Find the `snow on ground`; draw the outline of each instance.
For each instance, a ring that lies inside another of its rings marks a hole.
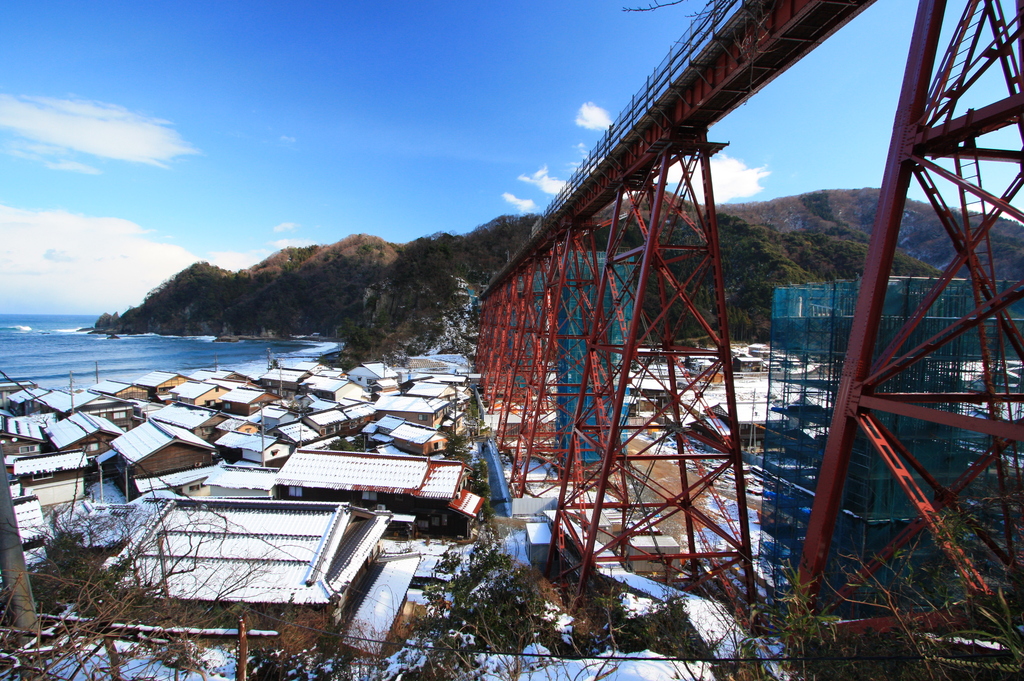
[[[609,653],[608,657],[598,657],[575,660],[554,659],[541,657],[529,658],[516,658],[498,655],[488,656],[481,660],[481,678],[487,681],[497,681],[512,678],[522,681],[554,681],[568,679],[614,681],[667,681],[672,680],[711,681],[715,678],[708,663],[688,663],[665,660],[659,654],[649,651],[625,654]],[[535,645],[528,648],[523,652],[542,655],[548,652],[543,646]],[[610,657],[631,659],[608,659]]]
[[[503,542],[504,551],[518,562],[529,567],[530,563],[527,546],[527,534],[525,529],[512,531],[504,537]]]
[[[125,504],[126,500],[122,492],[112,480],[107,479],[102,481],[102,487],[99,482],[91,484],[86,492],[88,496],[98,503],[113,504]]]
[[[419,539],[405,541],[401,540],[383,539],[384,553],[390,554],[417,553],[422,557],[413,578],[432,578],[445,579],[449,577],[443,573],[436,573],[436,567],[439,560],[449,549],[454,549],[466,555],[473,550],[473,544],[459,544],[435,540]]]
[[[233,654],[224,649],[216,647],[207,648],[202,654],[203,671],[176,670],[142,652],[140,644],[121,641],[115,641],[116,649],[124,661],[120,668],[121,678],[127,681],[230,681],[236,678],[236,661]],[[65,681],[92,681],[98,678],[108,678],[109,660],[103,645],[87,657],[75,656],[50,669],[48,676]]]
[[[716,657],[733,657],[739,650],[739,646],[746,636],[743,629],[726,606],[720,603],[691,594],[627,571],[619,567],[601,567],[601,573],[634,589],[662,601],[672,598],[681,598],[685,600],[687,612],[691,623],[702,639],[712,650]]]

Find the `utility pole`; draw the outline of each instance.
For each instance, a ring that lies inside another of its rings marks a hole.
[[[38,627],[35,607],[13,504],[2,444],[0,444],[0,476],[2,480],[0,491],[0,565],[3,587],[10,592],[10,610],[13,616],[13,625],[24,632],[35,632]]]

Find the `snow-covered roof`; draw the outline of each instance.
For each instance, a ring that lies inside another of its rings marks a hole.
[[[21,417],[0,416],[0,432],[6,433],[19,438],[41,441],[45,439],[41,424],[33,420],[29,420]]]
[[[313,394],[305,394],[297,397],[296,401],[307,406],[311,411],[322,411],[337,407],[341,403],[323,399]]]
[[[200,482],[208,486],[216,486],[231,489],[249,489],[270,491],[276,483],[277,469],[268,468],[230,465],[223,462],[215,465],[144,478],[136,478],[135,482],[140,492],[144,493],[150,491],[183,487]]]
[[[19,476],[35,475],[41,473],[52,473],[86,468],[89,464],[87,455],[81,450],[21,458],[13,462],[14,475]]]
[[[456,461],[434,460],[419,456],[348,452],[311,452],[300,449],[285,463],[278,476],[278,484],[329,489],[409,494],[427,498],[454,498],[464,470],[464,465]]]
[[[430,398],[442,398],[446,393],[450,393],[453,389],[450,385],[442,383],[428,382],[420,382],[412,385],[405,393],[406,396]]]
[[[12,501],[20,539],[24,543],[42,538],[47,534],[48,526],[39,499],[34,495],[16,497]]]
[[[352,382],[345,378],[337,378],[325,376],[315,375],[303,380],[303,385],[308,386],[312,389],[336,392]]]
[[[186,377],[176,373],[161,371],[154,371],[143,376],[135,381],[134,385],[150,388],[156,388],[165,383]]]
[[[135,483],[140,493],[144,493],[159,490],[183,487],[197,482],[204,481],[215,472],[217,466],[208,466],[143,478],[135,478]]]
[[[260,376],[260,381],[300,382],[308,374],[308,371],[300,370],[285,369],[272,369]]]
[[[343,410],[336,408],[318,412],[307,415],[306,418],[317,425],[322,426],[349,420],[349,418]]]
[[[245,388],[236,388],[221,396],[222,402],[229,402],[246,404],[250,404],[260,398],[268,395],[267,392]]]
[[[383,395],[375,404],[376,411],[381,413],[385,411],[434,414],[448,404],[446,400],[434,399],[428,399],[420,397],[413,397],[402,395]]]
[[[205,498],[201,501],[186,499],[170,501],[140,540],[126,550],[141,552],[137,570],[143,581],[155,584],[165,581],[171,595],[195,600],[270,603],[328,604],[335,595],[346,590],[362,566],[371,558],[389,520],[391,514],[355,511],[346,504]]]
[[[216,427],[216,429],[227,432],[235,430],[247,424],[251,424],[251,422],[246,419],[234,417],[236,418],[230,418],[220,423]]]
[[[272,468],[245,466],[236,466],[225,464],[220,464],[212,476],[207,479],[206,484],[231,489],[256,489],[266,491],[273,490],[280,469]]]
[[[119,435],[125,432],[106,418],[80,412],[76,412],[65,419],[48,425],[43,429],[51,441],[59,450],[72,445],[93,434],[104,433],[111,435]]]
[[[167,423],[151,420],[114,439],[111,443],[112,448],[130,462],[135,463],[159,450],[173,442],[178,441],[190,444],[208,450],[214,450],[213,446],[193,434],[187,430]]]
[[[382,389],[397,389],[398,385],[397,379],[391,378],[383,378],[375,380],[375,382],[378,387]]]
[[[188,399],[196,399],[201,397],[212,391],[225,389],[215,384],[189,381],[176,386],[169,391],[173,394]]]
[[[79,408],[95,400],[100,399],[100,395],[84,391],[76,391],[73,396],[71,393],[61,390],[55,390],[36,397],[35,401],[46,406],[51,409],[58,412],[69,412],[73,409]]]
[[[294,422],[276,427],[276,429],[282,436],[294,443],[301,444],[321,437],[320,433],[300,421]]]
[[[393,378],[397,378],[399,374],[383,363],[365,363],[349,371],[349,375],[353,375],[366,376],[372,379]]]
[[[407,422],[403,418],[389,415],[383,417],[372,423],[366,425],[361,431],[366,434],[373,434],[379,432],[389,433]]]
[[[466,516],[475,519],[483,506],[484,499],[464,488],[458,498],[449,503],[449,507]]]
[[[27,389],[18,391],[8,396],[8,401],[15,404],[21,404],[35,399],[40,396],[44,395],[50,390],[43,388],[34,387]]]
[[[88,389],[91,392],[99,394],[114,396],[120,392],[133,387],[131,384],[112,380],[104,380],[94,385]]]
[[[215,444],[220,447],[236,449],[246,449],[257,452],[262,452],[268,447],[276,443],[276,438],[258,433],[246,433],[235,431],[231,431],[216,440]]]
[[[426,498],[449,499],[454,497],[461,481],[466,467],[462,462],[446,460],[432,460],[429,473],[422,487],[415,496]]]
[[[150,414],[150,419],[156,420],[183,428],[190,429],[196,428],[204,424],[219,413],[214,410],[196,405],[189,405],[178,403],[173,403]]]
[[[224,379],[231,375],[233,372],[226,370],[212,370],[202,369],[188,375],[188,378],[193,381],[202,382],[212,379]]]
[[[376,642],[386,640],[403,605],[410,585],[421,559],[420,554],[403,554],[399,556],[387,556],[373,565],[366,580],[365,594],[350,621],[347,630],[350,635],[371,641],[354,641],[355,647],[373,653],[378,652],[381,644]]]
[[[421,445],[436,439],[443,439],[446,437],[433,428],[418,425],[406,422],[390,431],[390,437]]]

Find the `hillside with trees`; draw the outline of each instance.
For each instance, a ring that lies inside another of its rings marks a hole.
[[[201,262],[188,267],[149,293],[143,303],[119,316],[105,315],[96,327],[119,333],[275,337],[319,334],[344,340],[348,362],[435,352],[472,353],[476,340],[476,317],[473,301],[526,241],[537,216],[502,216],[466,234],[436,233],[402,245],[364,234],[350,236],[333,244],[284,249],[249,269],[232,272]],[[772,290],[781,285],[855,278],[862,273],[879,189],[821,191],[764,202],[720,205],[720,228],[732,334],[736,340],[766,340],[770,329]],[[927,205],[910,200],[904,215],[904,232],[893,273],[904,276],[931,276],[953,256],[941,224]],[[993,230],[1001,266],[1024,268],[1024,226],[1002,219]]]

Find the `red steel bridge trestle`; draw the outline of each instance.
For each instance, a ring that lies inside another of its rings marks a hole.
[[[707,129],[870,4],[871,0],[716,0],[630,104],[536,225],[531,240],[494,280],[483,297],[477,363],[488,408],[499,416],[495,439],[512,460],[510,486],[515,496],[558,496],[547,575],[582,591],[594,573],[630,569],[687,589],[712,582],[740,602],[752,603],[755,589],[727,319],[727,303],[709,161],[722,146],[707,142]],[[943,0],[922,0],[846,363],[800,568],[801,580],[821,587],[855,436],[862,431],[919,513],[902,537],[877,556],[865,556],[865,577],[925,528],[970,586],[988,588],[973,559],[953,542],[944,518],[967,486],[984,471],[996,470],[1006,500],[1022,487],[1015,443],[1023,438],[1020,388],[1008,388],[1024,359],[1024,339],[1008,309],[1024,297],[1020,273],[997,273],[992,228],[999,216],[1024,222],[1024,214],[1011,204],[1024,184],[1024,93],[1019,6],[1006,13],[1000,0],[968,0],[943,55],[938,42],[946,11]],[[926,303],[935,301],[952,278],[970,278],[977,308],[920,346],[901,347],[926,312],[911,314],[905,331],[885,349],[874,347],[906,193],[912,181],[919,183],[940,218],[957,253]],[[968,394],[893,393],[883,386],[891,378],[962,334],[980,334],[984,355],[977,363],[986,389]],[[886,426],[880,413],[952,425],[990,438],[982,453],[950,484],[942,484]],[[992,555],[1008,565],[1021,561],[1019,529],[1010,528],[1014,508],[1004,500],[1002,534],[976,528]],[[970,93],[994,78],[1004,83],[1003,96],[966,107]],[[981,178],[988,165],[1002,165],[1001,187]],[[655,386],[658,399],[646,399],[643,386]]]

